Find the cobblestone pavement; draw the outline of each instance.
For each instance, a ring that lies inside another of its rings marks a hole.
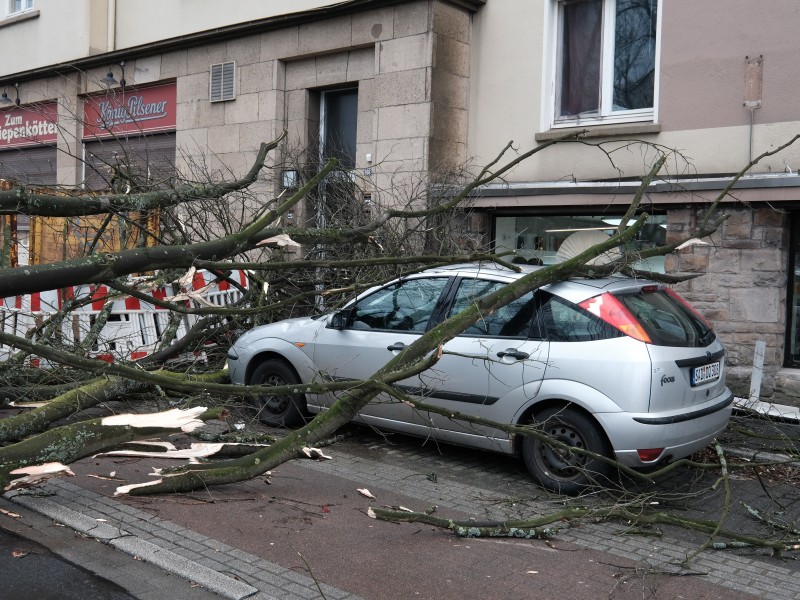
[[[258,555],[264,554],[223,543],[214,536],[157,515],[158,511],[96,491],[96,483],[79,476],[76,480],[53,480],[36,494],[6,493],[6,498],[167,571],[181,575],[226,598],[359,600],[357,596]],[[401,436],[382,437],[365,428],[350,427],[351,437],[328,450],[335,458],[330,461],[303,461],[295,463],[302,472],[347,480],[362,486],[393,490],[418,503],[411,508],[422,510],[434,505],[443,517],[452,513],[492,519],[515,518],[549,512],[563,506],[564,499],[550,496],[531,483],[519,459],[427,443]],[[622,523],[599,523],[561,529],[556,540],[634,561],[632,569],[672,573],[681,572],[679,564],[708,538],[678,529],[661,527],[661,536],[625,535]],[[779,600],[800,599],[800,584],[796,583],[799,566],[793,556],[783,560],[753,549],[732,551],[705,550],[690,563],[706,582],[755,596]],[[721,506],[723,494],[678,473],[650,491],[654,502],[673,503],[678,496],[688,501],[687,514],[710,515]],[[737,503],[725,526],[738,531],[758,530],[740,503],[764,498],[762,483],[753,479],[735,480]],[[796,491],[793,486],[768,485],[789,522],[797,516]],[[165,590],[149,595],[130,584],[127,589],[142,599],[171,597]],[[695,498],[686,494],[701,488],[706,491]]]
[[[337,450],[348,454],[351,460],[309,464],[309,468],[333,470],[339,476],[362,482],[369,479],[379,485],[389,485],[391,481],[405,480],[404,493],[439,506],[448,506],[473,515],[491,519],[518,518],[551,512],[563,506],[563,498],[550,496],[531,483],[521,462],[516,458],[475,452],[451,446],[420,445],[418,441],[400,435],[383,439],[375,434],[363,434],[360,440],[338,446]],[[706,550],[691,562],[693,569],[719,585],[768,598],[800,599],[800,583],[797,579],[800,564],[796,554],[783,558],[774,557],[768,550],[743,549],[722,551]],[[620,535],[626,528],[613,522],[563,529],[556,535],[559,539],[626,558],[636,557],[644,568],[674,572],[679,572],[678,565],[703,544],[708,537],[677,528],[662,527],[663,535],[656,538],[646,535]],[[776,501],[782,509],[781,519],[789,524],[800,522],[800,492],[794,485],[768,484],[769,496],[756,479],[733,480],[732,496],[735,500],[725,526],[727,530],[764,536],[764,528],[748,514],[744,506]],[[680,472],[662,480],[652,491],[653,501],[675,506],[680,501],[687,515],[716,519],[722,506],[723,494],[721,489],[711,490],[713,479],[701,483],[685,473]]]

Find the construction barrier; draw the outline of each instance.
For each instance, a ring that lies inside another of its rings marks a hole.
[[[24,338],[36,328],[52,322],[68,302],[87,300],[82,306],[71,308],[57,326],[56,337],[67,347],[79,347],[85,343],[98,319],[108,310],[107,320],[94,340],[90,340],[89,356],[109,362],[138,360],[154,352],[163,339],[170,322],[171,310],[143,301],[136,297],[119,294],[102,285],[83,285],[74,287],[0,299],[0,331]],[[175,302],[187,307],[230,306],[243,297],[241,289],[207,271],[195,271],[190,282],[150,290],[146,293],[155,300]],[[193,314],[181,314],[176,337],[184,336],[200,317]],[[246,289],[248,285],[247,273],[238,269],[227,275]],[[0,361],[8,360],[18,350],[0,343]],[[28,359],[29,366],[44,366],[41,360],[35,357]]]

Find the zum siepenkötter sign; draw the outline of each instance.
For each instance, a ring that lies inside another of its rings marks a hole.
[[[7,148],[16,148],[25,146],[56,143],[58,127],[58,116],[57,105],[54,101],[25,107],[0,110],[0,149]]]
[[[176,84],[172,83],[146,88],[120,90],[84,98],[84,139],[99,138],[127,134],[174,130],[176,125]]]

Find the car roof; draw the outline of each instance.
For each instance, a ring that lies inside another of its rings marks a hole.
[[[606,277],[598,278],[576,277],[546,285],[541,288],[575,302],[595,296],[605,291],[621,292],[630,289],[638,289],[645,285],[652,285],[657,282],[643,278],[634,278],[622,275],[614,275]],[[544,269],[544,266],[524,264],[513,264],[521,270],[516,271],[497,263],[490,261],[482,261],[473,263],[463,263],[434,267],[421,272],[426,275],[439,275],[473,277],[480,276],[510,280],[517,279],[529,273]]]

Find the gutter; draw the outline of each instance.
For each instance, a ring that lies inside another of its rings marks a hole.
[[[641,181],[605,181],[583,182],[561,181],[545,181],[539,182],[505,183],[487,184],[476,189],[469,197],[477,198],[556,195],[563,194],[634,194],[641,185]],[[732,177],[702,177],[700,178],[663,180],[651,183],[647,193],[674,193],[725,189]],[[800,174],[764,173],[744,176],[731,188],[736,190],[773,188],[789,188],[800,187]]]

